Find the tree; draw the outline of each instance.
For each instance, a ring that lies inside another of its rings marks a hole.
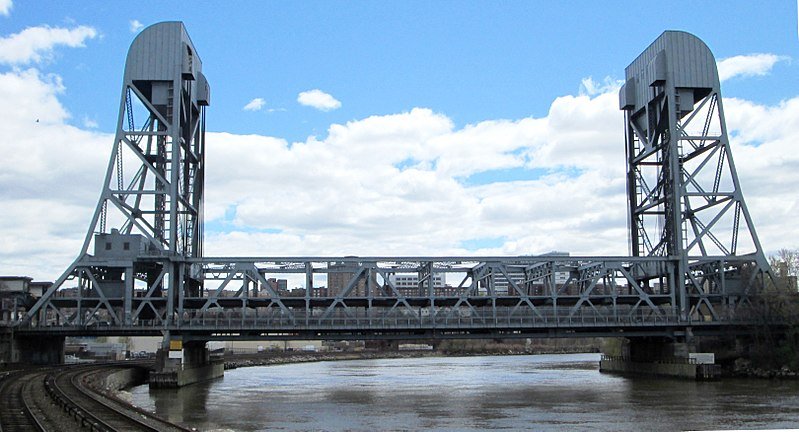
[[[780,249],[777,253],[769,257],[770,264],[775,274],[774,284],[768,283],[758,299],[753,305],[757,316],[762,320],[761,325],[755,327],[753,334],[753,344],[750,349],[750,358],[759,366],[774,368],[787,367],[793,370],[799,370],[799,292],[797,292],[797,272],[799,272],[799,250],[793,249]]]
[[[770,264],[778,280],[776,281],[780,288],[787,288],[789,292],[797,292],[797,275],[799,275],[799,250],[783,248],[778,251],[769,257]]]

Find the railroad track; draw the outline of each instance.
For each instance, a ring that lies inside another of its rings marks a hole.
[[[27,431],[43,431],[47,430],[45,421],[34,401],[32,388],[36,379],[42,379],[44,374],[40,372],[31,372],[18,371],[14,372],[7,372],[0,376],[0,395],[2,395],[2,403],[0,403],[0,431],[4,432]]]
[[[94,366],[76,368],[65,372],[53,373],[46,377],[44,383],[46,391],[55,402],[59,405],[86,430],[102,432],[119,431],[190,431],[190,430],[166,421],[114,398],[101,395],[89,387],[89,383],[94,375],[108,371],[114,365]]]
[[[134,407],[110,394],[102,394],[101,390],[92,388],[90,384],[103,374],[110,373],[118,368],[142,366],[142,363],[124,362],[125,363],[96,364],[80,366],[62,366],[58,370],[41,368],[16,370],[0,373],[0,432],[33,431],[72,431],[78,429],[100,432],[121,431],[191,431],[162,419],[139,408]]]

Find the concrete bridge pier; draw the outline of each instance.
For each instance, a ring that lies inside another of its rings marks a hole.
[[[600,364],[600,371],[604,372],[637,375],[652,375],[702,380],[719,378],[721,371],[721,367],[715,363],[715,355],[711,353],[696,353],[696,344],[689,331],[686,336],[678,339],[662,337],[642,337],[625,339],[621,347],[621,352],[603,354]]]
[[[202,381],[218,378],[224,375],[224,358],[212,356],[206,346],[206,341],[192,341],[184,343],[182,339],[165,336],[163,346],[157,351],[155,370],[150,373],[149,380],[150,388],[176,388]]]
[[[0,336],[0,363],[5,364],[10,364],[14,363],[21,364],[45,365],[64,364],[64,356],[65,338],[56,336],[17,337],[12,333],[5,333]]]

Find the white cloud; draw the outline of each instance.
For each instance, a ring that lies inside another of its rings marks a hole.
[[[546,116],[506,120],[486,120],[458,128],[447,115],[423,108],[331,125],[326,136],[293,143],[279,137],[209,133],[207,138],[206,223],[206,252],[209,256],[242,255],[516,255],[561,250],[588,255],[627,255],[627,239],[623,124],[613,88],[594,95],[567,95],[554,99]],[[0,155],[0,264],[0,274],[27,274],[39,279],[53,279],[76,257],[97,199],[114,137],[68,125],[69,114],[59,100],[66,90],[59,77],[28,69],[0,73],[0,100],[15,100],[15,104],[0,104]],[[799,246],[799,228],[790,222],[799,209],[795,186],[799,181],[799,153],[792,150],[799,138],[799,95],[771,107],[733,98],[724,99],[735,159],[747,203],[766,251]],[[525,179],[510,181],[491,174],[511,169],[526,173]],[[463,244],[486,238],[496,239],[477,249]]]
[[[246,111],[257,111],[261,110],[264,106],[266,101],[262,98],[254,98],[243,107],[242,109]]]
[[[781,248],[799,248],[799,227],[792,222],[799,211],[799,198],[795,187],[799,182],[799,153],[794,149],[799,139],[799,95],[772,106],[761,105],[749,101],[733,98],[724,99],[724,105],[732,148],[743,192],[765,251],[775,251]]]
[[[28,128],[31,123],[52,124],[62,123],[70,116],[57,99],[57,95],[65,91],[60,76],[52,74],[41,74],[37,69],[28,69],[0,73],[0,89],[3,93],[2,100],[16,102],[12,104],[0,104],[0,118],[4,118],[5,127],[17,130],[16,127]]]
[[[12,0],[0,0],[0,15],[7,16],[9,16],[11,10],[13,6],[13,4]]]
[[[70,29],[45,26],[30,27],[18,33],[0,39],[0,63],[15,65],[21,65],[40,62],[51,58],[54,48],[61,45],[69,47],[83,47],[85,41],[96,37],[98,33],[94,28],[86,26],[80,26]]]
[[[69,114],[57,98],[65,91],[61,79],[55,75],[45,75],[34,69],[0,72],[0,100],[14,100],[14,104],[0,104],[0,133],[4,138],[0,143],[0,205],[3,211],[0,221],[0,274],[28,274],[41,278],[54,279],[76,255],[95,205],[112,137],[68,125]]]
[[[309,106],[322,111],[329,111],[337,109],[341,107],[341,102],[334,98],[333,96],[318,89],[313,89],[299,93],[297,100],[300,105]]]
[[[447,255],[468,254],[511,255],[563,250],[586,255],[627,255],[624,141],[615,88],[594,96],[564,96],[554,100],[546,117],[511,120],[489,120],[458,128],[443,114],[419,108],[404,113],[371,117],[331,126],[326,137],[293,143],[273,137],[214,134],[208,137],[207,218],[212,224],[227,221],[227,231],[210,233],[205,247],[212,255]],[[799,204],[791,185],[799,183],[798,160],[785,147],[798,140],[799,97],[772,108],[733,99],[725,106],[733,134],[733,148],[743,188],[765,251],[799,245],[799,229],[786,224],[789,212],[799,211]],[[473,175],[512,168],[530,170],[527,180],[505,181],[498,177],[475,184],[465,181]],[[476,250],[464,247],[464,241],[495,237],[495,244]],[[237,176],[229,175],[226,166],[237,166]],[[774,119],[759,130],[758,126],[767,116]],[[785,210],[779,214],[769,211],[777,206]]]
[[[718,61],[717,63],[720,81],[724,81],[737,76],[746,77],[767,75],[778,61],[786,61],[788,57],[765,53],[758,54],[740,55],[727,58]]]
[[[140,31],[144,26],[141,22],[135,19],[130,21],[129,22],[129,28],[131,33],[136,33]]]
[[[597,82],[590,76],[581,80],[580,91],[580,95],[594,96],[602,93],[613,92],[617,92],[624,83],[623,81],[617,80],[606,76],[602,82]]]
[[[100,126],[99,125],[97,121],[88,117],[84,116],[83,120],[82,121],[84,127],[88,129],[96,129]]]
[[[447,116],[420,107],[405,113],[372,117],[331,126],[325,138],[292,143],[272,137],[213,134],[208,136],[207,221],[219,224],[235,208],[235,218],[228,221],[234,232],[210,233],[206,246],[210,254],[341,255],[431,254],[435,255],[479,253],[496,254],[542,253],[555,249],[575,252],[622,255],[626,253],[623,134],[618,126],[615,94],[607,93],[594,98],[568,96],[554,102],[548,117],[516,120],[489,120],[457,129]],[[496,180],[468,186],[465,178],[478,173],[516,167],[543,168],[548,171],[539,178],[512,182]],[[496,245],[476,251],[463,247],[462,241],[487,237],[503,239]],[[237,166],[237,175],[231,176],[224,167]],[[578,128],[573,124],[584,121],[589,123]]]

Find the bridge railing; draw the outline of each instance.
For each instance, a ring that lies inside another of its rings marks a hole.
[[[651,314],[644,310],[640,310],[634,313],[609,315],[594,313],[569,314],[568,310],[559,313],[553,312],[534,314],[519,314],[500,309],[495,312],[491,310],[473,312],[469,315],[451,314],[421,314],[417,315],[399,314],[388,316],[348,316],[341,313],[330,316],[318,316],[308,315],[300,311],[293,313],[276,314],[265,316],[246,316],[233,313],[216,313],[211,311],[188,314],[174,320],[170,327],[181,329],[238,330],[290,331],[319,329],[332,330],[378,330],[449,329],[453,330],[551,328],[629,327],[642,326],[664,326],[690,324],[692,320],[681,320],[677,314]],[[140,328],[162,328],[166,326],[159,320],[137,320],[129,327]],[[110,324],[103,322],[95,322],[84,327],[97,329],[110,328]]]
[[[659,306],[655,309],[639,307],[635,304],[564,306],[547,305],[534,307],[524,306],[494,306],[490,303],[484,306],[466,307],[451,306],[419,307],[401,306],[327,308],[281,307],[253,307],[190,309],[167,316],[152,315],[151,319],[136,318],[127,323],[121,323],[108,314],[96,313],[83,322],[72,320],[60,320],[60,315],[50,314],[47,319],[30,323],[15,322],[17,329],[87,329],[97,333],[114,334],[115,330],[122,334],[128,329],[134,332],[182,329],[188,331],[195,329],[233,331],[237,329],[267,331],[285,331],[324,330],[329,332],[354,330],[401,331],[418,329],[485,330],[498,329],[517,330],[550,328],[573,329],[652,327],[713,324],[740,324],[752,321],[743,309],[719,307],[712,320],[700,315],[681,318],[676,309],[667,304]]]
[[[502,316],[438,317],[434,316],[414,317],[392,317],[388,318],[374,317],[341,317],[305,319],[305,316],[261,317],[203,316],[184,319],[177,322],[178,327],[190,328],[195,327],[220,329],[225,328],[258,329],[312,329],[316,328],[333,329],[395,329],[436,328],[459,329],[494,328],[520,328],[573,327],[643,326],[681,324],[680,318],[676,315],[658,316],[633,315],[629,316]]]

